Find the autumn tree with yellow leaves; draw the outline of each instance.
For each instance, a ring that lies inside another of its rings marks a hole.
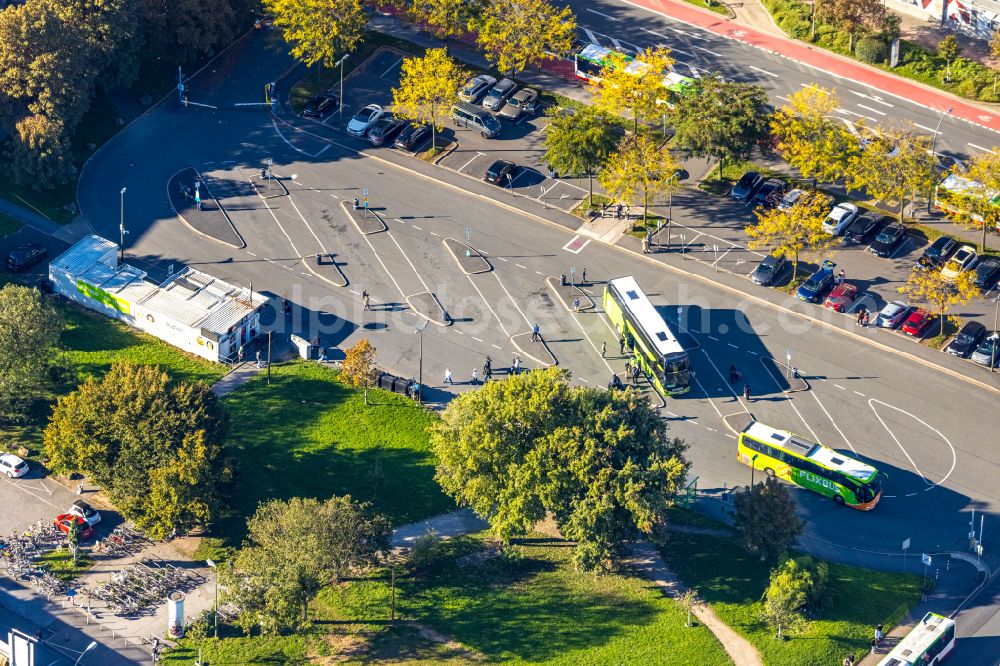
[[[914,268],[907,282],[898,288],[899,292],[915,302],[928,305],[937,313],[939,321],[939,335],[944,335],[944,321],[953,306],[967,304],[980,293],[975,284],[976,273],[972,270],[962,271],[954,281],[945,277],[940,270]]]
[[[777,138],[777,149],[792,166],[798,169],[803,177],[812,179],[815,187],[816,181],[832,182],[843,176],[843,168],[848,156],[859,145],[843,121],[834,115],[840,103],[834,91],[813,85],[790,94],[787,103],[775,111],[770,120],[771,133]]]
[[[424,56],[404,59],[401,67],[400,84],[398,88],[393,88],[393,107],[395,115],[416,121],[429,123],[432,128],[432,149],[436,149],[436,134],[442,128],[441,121],[448,107],[455,98],[467,74],[465,70],[446,54],[446,49],[428,49]]]
[[[1000,189],[1000,154],[991,151],[975,155],[964,163],[964,169],[955,171],[955,175],[962,178],[964,187],[961,192],[939,192],[939,195],[948,200],[949,206],[943,208],[944,213],[957,224],[964,227],[981,228],[982,232],[981,247],[987,250],[987,230],[1000,228],[1000,207],[996,202]]]
[[[477,33],[477,43],[488,61],[498,69],[512,78],[531,65],[556,58],[557,54],[570,52],[576,33],[576,20],[569,7],[555,7],[549,0],[492,0],[483,7],[479,15],[470,20],[469,28]]]
[[[633,117],[633,132],[637,131],[639,123],[664,112],[668,109],[659,107],[666,104],[666,91],[663,85],[663,79],[674,63],[668,48],[649,47],[632,62],[623,53],[611,52],[607,58],[607,63],[600,71],[600,82],[595,84],[595,101],[597,107],[613,115],[620,116],[627,113]]]
[[[376,375],[375,354],[377,349],[366,339],[362,339],[345,351],[345,357],[341,367],[341,377],[347,384],[356,388],[362,388],[364,392],[364,403],[368,406],[368,391],[374,382]]]
[[[792,280],[796,279],[800,254],[807,252],[819,252],[835,244],[840,239],[825,232],[822,227],[822,223],[828,212],[825,197],[815,194],[806,193],[797,200],[793,206],[783,210],[778,208],[758,209],[756,213],[758,220],[757,224],[747,226],[745,230],[750,239],[749,244],[750,249],[770,248],[774,254],[782,253],[787,256],[791,257],[793,269]]]
[[[426,27],[426,29],[439,39],[444,40],[446,54],[451,39],[462,36],[467,30],[470,20],[474,17],[480,3],[474,0],[413,0],[405,5],[406,13],[409,19]]]
[[[658,195],[666,194],[679,187],[676,176],[679,166],[665,145],[660,146],[647,135],[632,135],[626,137],[620,142],[617,150],[611,154],[597,178],[612,198],[625,202],[630,206],[638,200],[642,202],[644,225],[648,217],[648,209],[653,199]]]
[[[317,63],[330,68],[343,54],[353,51],[363,35],[363,31],[368,21],[368,17],[360,0],[263,0],[263,9],[274,17],[273,25],[280,30],[283,37],[291,46],[290,54],[310,67]]]

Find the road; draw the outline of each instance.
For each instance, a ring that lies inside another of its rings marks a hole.
[[[749,482],[749,470],[735,460],[735,439],[721,417],[747,411],[768,424],[786,428],[866,459],[888,473],[886,497],[872,513],[853,512],[806,492],[795,492],[807,525],[804,548],[845,562],[893,568],[902,565],[900,544],[911,538],[911,554],[964,548],[970,509],[986,513],[988,544],[995,538],[1000,494],[994,434],[1000,426],[996,393],[972,386],[955,375],[926,367],[886,347],[873,346],[841,324],[826,326],[727,287],[716,286],[711,268],[679,260],[672,266],[589,239],[553,212],[558,224],[545,224],[493,198],[488,186],[387,150],[375,158],[359,154],[343,137],[331,142],[293,130],[294,118],[275,120],[259,112],[233,110],[232,103],[257,99],[261,81],[279,80],[293,64],[261,35],[253,35],[217,60],[193,83],[199,99],[220,109],[184,109],[171,100],[131,125],[95,154],[81,174],[79,197],[82,213],[101,234],[117,238],[120,188],[127,187],[125,214],[130,259],[162,279],[168,266],[192,265],[235,283],[253,283],[255,290],[289,299],[295,304],[294,331],[345,347],[366,336],[377,347],[379,363],[402,374],[417,374],[417,328],[424,320],[405,304],[417,292],[433,292],[455,320],[449,327],[427,326],[422,333],[425,381],[442,396],[445,367],[462,381],[490,354],[501,367],[518,351],[511,339],[538,323],[560,363],[580,385],[603,386],[624,367],[624,359],[600,357],[601,342],[616,350],[614,334],[602,312],[572,314],[555,301],[543,278],[586,267],[593,294],[599,296],[603,279],[633,273],[666,318],[679,324],[700,347],[691,353],[697,379],[691,393],[670,401],[664,411],[673,435],[686,439],[699,489],[708,498]],[[165,185],[173,174],[191,165],[220,185],[219,195],[248,244],[239,251],[197,235],[176,218],[167,200]],[[388,223],[387,233],[361,236],[339,205],[364,190]],[[479,275],[464,275],[442,244],[447,237],[465,240],[471,227],[471,243],[488,256],[495,270]],[[787,351],[813,389],[788,395],[760,361],[765,355],[784,360]],[[335,254],[351,284],[339,290],[313,273],[303,258],[317,252]],[[250,179],[268,157],[291,194],[266,200],[254,189]],[[747,404],[723,375],[730,364],[740,368],[755,397]],[[375,312],[362,312],[361,289],[371,292]]]

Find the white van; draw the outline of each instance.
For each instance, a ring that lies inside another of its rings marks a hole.
[[[464,102],[456,102],[451,109],[450,116],[456,125],[469,128],[480,132],[484,138],[496,138],[501,132],[501,123],[490,113],[472,104]]]

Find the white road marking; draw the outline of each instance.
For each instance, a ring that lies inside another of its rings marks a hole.
[[[884,112],[865,105],[859,103],[855,105],[858,107],[867,110],[871,112],[879,114],[880,116],[884,116],[887,114]]]
[[[575,250],[569,248],[571,245],[581,237],[577,234],[565,244],[562,249],[575,254],[578,254],[590,243],[591,239],[587,239],[580,247]]]
[[[322,148],[311,157],[315,158],[322,154],[324,152],[331,147],[331,144],[328,144]]]
[[[858,453],[846,436],[836,423],[835,421],[818,397],[814,391],[809,391],[824,412],[831,423],[840,435],[849,448],[856,454]]]
[[[439,236],[441,235],[435,232],[429,232],[433,235],[435,236]]]
[[[973,148],[984,151],[985,152],[990,152],[996,154],[996,151],[992,149],[986,148],[983,147],[972,143],[967,143],[967,145]]]
[[[590,384],[588,383],[592,383],[591,382],[585,378],[581,377],[579,377],[577,378],[584,382]]]
[[[485,155],[477,150],[476,155],[475,155],[466,162],[463,166],[458,169],[459,172],[463,171],[464,169],[476,159],[480,156]]]
[[[950,468],[941,480],[934,483],[927,483],[931,487],[943,484],[950,476],[953,472],[957,463],[957,454],[955,448],[951,443],[940,431],[913,414],[902,409],[876,399],[870,399],[868,402],[876,416],[893,438],[899,444],[898,440],[879,415],[875,409],[873,402],[895,410],[910,417],[925,427],[937,434],[948,446],[951,451],[952,457],[952,463]],[[917,470],[920,475],[926,481],[924,475]],[[904,455],[910,458],[903,448]],[[913,469],[917,469],[915,463]]]
[[[497,280],[501,287],[507,295],[510,300],[521,314],[527,324],[531,327],[531,323],[523,311],[500,279],[497,273],[494,271],[490,273],[497,279]]]
[[[751,65],[748,67],[751,69],[773,77],[778,77],[778,74],[773,73],[755,66]]]
[[[390,231],[385,232],[395,244],[410,266],[413,271],[417,276],[424,288],[425,293],[431,291],[429,287],[415,267],[415,266],[401,246]]]
[[[526,270],[526,266],[522,265],[518,263],[514,264],[518,267]]]
[[[718,342],[719,340],[719,339],[714,337],[710,335],[706,336],[711,340]]]
[[[914,123],[914,126],[925,130],[932,133],[933,134],[943,134],[940,131],[932,128],[927,127],[918,123]]]
[[[271,123],[273,128],[279,137],[290,147],[294,150],[311,158],[314,157],[310,155],[290,142],[278,128],[275,119],[272,117]]]
[[[853,391],[855,394],[861,397],[865,397],[865,395],[864,394],[859,392],[855,390],[856,391]]]
[[[247,255],[248,254],[255,257],[258,256],[254,253],[249,251],[247,251]]]
[[[849,92],[860,97],[864,98],[883,105],[890,108],[894,108],[893,104],[886,102],[875,96],[871,96],[854,90],[849,90]]]
[[[498,259],[503,261],[508,262],[509,260],[503,257],[495,257]]]
[[[738,346],[732,343],[727,343],[728,346],[735,349],[738,349]]]
[[[43,497],[29,490],[21,484],[15,483],[11,483],[10,486],[28,494],[40,500],[51,507],[56,508],[60,508],[55,504],[49,501]]]
[[[617,18],[613,17],[609,15],[595,10],[590,8],[586,8],[588,12],[598,15],[602,17],[613,21],[617,21]]]
[[[470,275],[466,274],[466,277],[480,296],[486,306],[494,316],[507,338],[511,337],[503,322],[499,316],[489,303],[479,288],[472,279]],[[462,331],[456,331],[460,333]]]
[[[840,112],[863,118],[870,120],[874,122],[878,122],[878,119],[865,115],[861,114],[845,109],[838,108],[834,112]]]
[[[705,389],[695,375],[692,378],[699,387],[704,394],[705,394],[706,398],[710,404],[717,413],[720,419],[725,420],[721,412],[712,400],[710,395]]]
[[[706,426],[706,429],[713,432],[717,432],[717,430],[713,428]]]
[[[414,229],[419,230],[424,230],[420,227],[415,225],[412,225]]]
[[[600,352],[597,346],[580,323],[577,317],[570,317],[574,322],[588,341],[596,353],[600,356]],[[607,359],[602,356],[601,358],[610,373],[615,374],[613,369],[608,362]]]
[[[469,336],[474,340],[478,342],[483,342],[483,340],[474,336]]]
[[[492,344],[491,342],[491,346],[497,349],[502,351],[502,347],[498,346],[500,345]]]
[[[379,78],[383,78],[400,63],[402,62],[403,58],[400,58],[395,62],[381,74],[380,73]]]
[[[838,384],[834,384],[835,387],[842,390],[846,390],[846,388]]]
[[[730,433],[724,433],[726,437],[728,437],[734,440],[738,439],[737,438],[736,436]]]
[[[586,33],[592,44],[600,45],[600,43],[596,36],[594,32],[586,28],[582,28]]]
[[[694,45],[691,47],[708,53],[713,55],[717,57],[721,57],[721,54],[718,53],[709,49],[702,47],[698,45]]]
[[[543,273],[541,272],[536,270],[535,273],[538,275],[543,275]]]
[[[786,102],[790,102],[791,101],[787,98],[783,96],[777,95],[777,98]]]

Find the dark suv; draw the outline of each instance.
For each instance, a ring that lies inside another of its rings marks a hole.
[[[786,260],[783,254],[775,255],[771,254],[762,259],[758,265],[750,275],[751,280],[756,284],[763,286],[768,286],[772,285],[785,268]]]
[[[742,201],[748,201],[764,181],[764,179],[758,172],[750,171],[743,175],[733,187],[730,194],[734,199]]]
[[[918,261],[920,265],[927,267],[937,267],[942,266],[949,257],[958,247],[957,241],[949,236],[940,236],[932,244],[925,249]]]
[[[978,322],[967,322],[949,344],[945,350],[950,354],[964,358],[970,355],[976,348],[980,340],[986,334],[986,329],[984,325]]]
[[[10,253],[7,260],[8,268],[13,272],[19,272],[24,271],[43,260],[47,255],[47,249],[42,246],[34,244],[27,244],[14,248]]]

